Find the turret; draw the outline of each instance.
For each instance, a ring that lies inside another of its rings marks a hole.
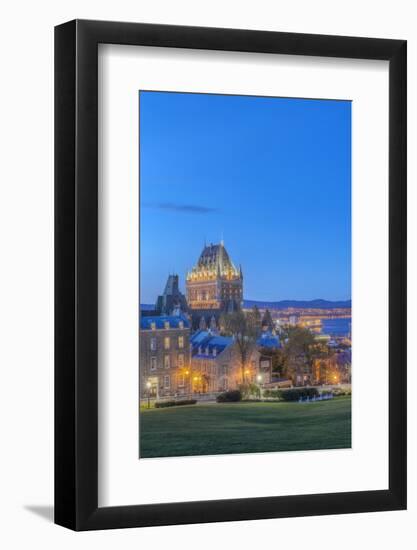
[[[199,325],[199,329],[202,330],[206,330],[207,328],[206,321],[204,316],[201,316]]]

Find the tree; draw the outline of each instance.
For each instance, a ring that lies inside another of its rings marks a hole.
[[[262,327],[261,315],[257,306],[255,305],[250,312],[246,316],[248,321],[252,328],[256,338],[261,333]]]
[[[255,345],[257,336],[259,335],[260,327],[260,316],[258,317],[255,312],[252,311],[246,314],[241,311],[237,311],[229,314],[223,314],[220,321],[220,324],[224,333],[233,336],[235,341],[236,347],[239,355],[242,379],[242,383],[245,384],[245,369],[251,353]]]
[[[270,312],[267,308],[266,310],[262,321],[262,325],[265,326],[271,331],[274,329],[274,323]]]
[[[307,328],[297,327],[287,327],[285,336],[283,350],[286,357],[285,366],[286,375],[296,383],[297,375],[303,375],[307,374],[311,377],[312,364],[314,359],[321,351],[321,345],[317,344],[313,335]]]
[[[254,322],[259,324],[259,328],[261,328],[261,314],[257,305],[255,304],[252,309],[252,312],[251,312],[253,316]]]
[[[287,359],[285,354],[281,348],[275,349],[272,358],[272,370],[273,372],[277,372],[282,377],[286,369],[286,367]]]
[[[282,348],[268,348],[264,347],[260,349],[262,355],[271,358],[271,368],[273,373],[277,374],[281,377],[283,377],[287,370],[287,356]]]
[[[294,354],[302,354],[300,353],[308,354],[311,346],[312,346],[316,343],[313,334],[307,329],[300,327],[297,326],[293,327],[288,327],[286,336],[285,341],[285,348],[288,354]]]

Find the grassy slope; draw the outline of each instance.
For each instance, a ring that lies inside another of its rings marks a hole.
[[[333,400],[306,404],[292,403],[250,403],[210,404],[146,410],[141,413],[141,431],[140,435],[141,457],[175,456],[256,452],[305,450],[317,449],[346,448],[351,447],[351,398],[338,398]]]

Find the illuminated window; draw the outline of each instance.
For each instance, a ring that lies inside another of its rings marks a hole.
[[[164,349],[168,350],[169,348],[170,350],[170,337],[165,337],[164,340]]]
[[[166,368],[170,368],[170,357],[169,355],[165,355],[164,358],[164,367]]]
[[[165,321],[164,323],[164,327],[165,329],[169,329],[170,328],[170,324],[169,321]]]
[[[183,348],[184,346],[184,338],[183,336],[179,336],[178,339],[178,346],[179,348]]]
[[[179,328],[182,329],[184,328],[184,324],[183,321],[179,321]]]
[[[156,370],[157,365],[156,362],[156,357],[152,356],[154,357],[151,357],[151,361],[150,370]]]
[[[183,367],[184,365],[184,355],[185,354],[181,353],[179,354],[178,355],[178,367]]]
[[[185,379],[184,374],[180,374],[179,376],[178,374],[178,387],[184,387],[185,383]]]
[[[164,388],[169,389],[170,387],[170,377],[169,375],[165,375],[164,378]]]
[[[155,351],[157,347],[157,339],[154,337],[153,336],[150,340],[150,349],[153,351]]]
[[[151,329],[154,330],[156,329],[156,324],[155,322],[151,322]]]

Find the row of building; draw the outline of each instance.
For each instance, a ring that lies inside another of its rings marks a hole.
[[[142,316],[140,324],[140,356],[141,394],[143,398],[150,397],[158,399],[164,397],[212,393],[238,388],[242,381],[242,370],[239,352],[233,337],[219,335],[216,328],[200,329],[193,332],[189,317],[181,313],[177,315]],[[261,352],[268,349],[281,347],[279,337],[266,329],[258,339],[248,357],[245,367],[245,381],[269,384],[272,378],[272,370],[271,357]]]

